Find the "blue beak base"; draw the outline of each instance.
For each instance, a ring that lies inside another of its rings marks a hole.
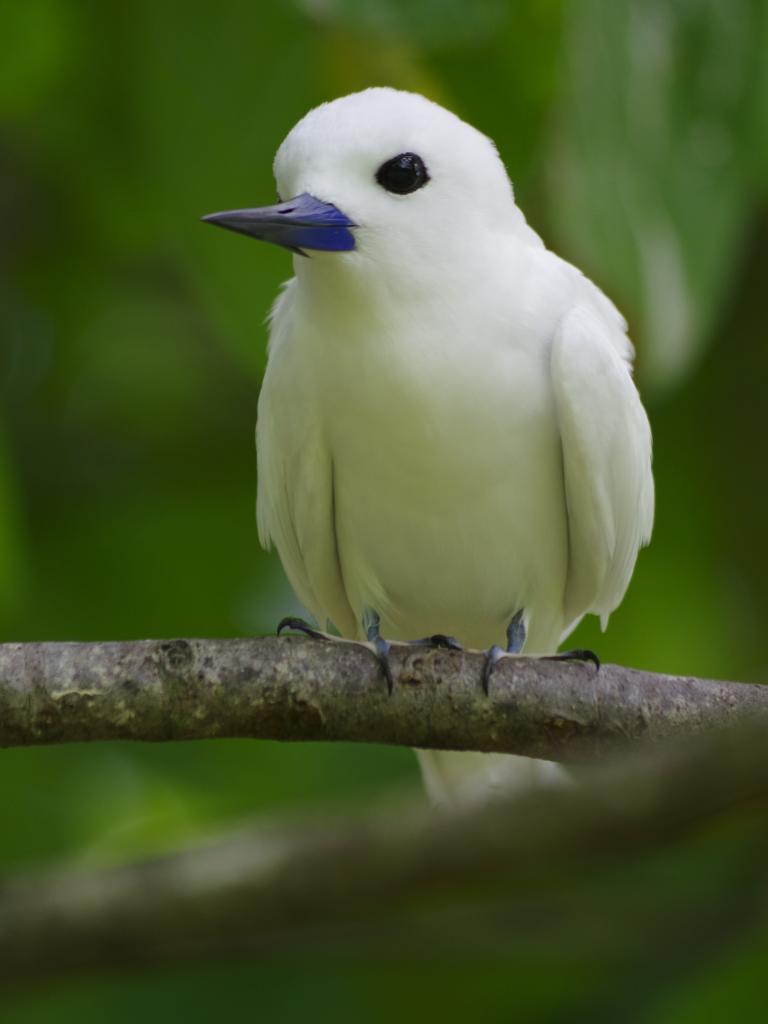
[[[294,198],[271,206],[249,209],[234,210],[211,214],[200,218],[205,222],[261,240],[271,242],[303,255],[305,249],[324,251],[349,251],[355,249],[355,237],[349,229],[357,225],[333,204],[323,202],[306,192]]]

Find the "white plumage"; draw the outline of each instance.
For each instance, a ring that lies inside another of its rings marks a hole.
[[[604,623],[625,594],[639,549],[650,538],[654,503],[649,425],[631,376],[632,349],[621,314],[581,272],[548,251],[517,208],[506,172],[491,141],[451,113],[419,96],[387,89],[373,89],[328,103],[309,113],[289,134],[276,156],[275,175],[282,198],[307,193],[341,210],[353,221],[354,249],[294,257],[295,277],[286,284],[272,311],[268,366],[258,407],[258,525],[263,544],[275,543],[293,588],[322,627],[329,618],[346,637],[360,637],[364,608],[379,612],[382,636],[400,640],[444,632],[477,649],[501,642],[512,615],[524,608],[528,653],[552,653],[586,612],[598,614]],[[465,754],[421,755],[426,783],[436,800],[477,793],[489,784],[542,778],[549,771],[523,759]],[[399,154],[419,154],[430,181],[410,194],[393,194],[376,181],[376,168]]]

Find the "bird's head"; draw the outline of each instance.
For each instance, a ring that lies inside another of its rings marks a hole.
[[[323,260],[342,260],[360,266],[374,262],[378,267],[407,259],[410,264],[421,260],[432,262],[466,246],[482,232],[499,227],[516,212],[511,185],[492,141],[450,112],[419,95],[386,88],[373,88],[324,104],[308,113],[290,132],[276,154],[274,169],[280,201],[276,205],[212,214],[202,219],[225,228],[283,246],[301,254],[327,253]]]

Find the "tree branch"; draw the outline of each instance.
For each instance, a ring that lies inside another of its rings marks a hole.
[[[504,659],[493,675],[489,697],[481,691],[482,654],[393,645],[394,692],[390,697],[375,657],[364,645],[342,641],[325,643],[290,637],[261,639],[9,644],[0,646],[0,746],[124,739],[152,741],[229,737],[370,742],[430,748],[507,752],[556,760],[582,761],[638,740],[656,742],[732,725],[768,711],[768,687],[661,675],[605,664],[598,673],[591,665],[519,657]]]
[[[529,944],[543,910],[547,950],[570,914],[579,943],[588,942],[594,928],[585,926],[585,913],[615,951],[619,891],[613,881],[597,900],[593,887],[585,903],[574,899],[582,869],[593,882],[604,864],[693,835],[721,836],[724,824],[736,828],[739,853],[717,877],[733,925],[734,907],[744,921],[764,907],[768,754],[762,728],[713,734],[666,751],[641,752],[605,767],[586,769],[582,785],[554,787],[447,814],[430,813],[423,807],[375,808],[360,816],[324,814],[309,820],[260,825],[153,860],[97,870],[70,867],[26,876],[0,884],[0,979],[19,981],[56,972],[194,959],[299,943],[318,950],[335,940],[359,948],[361,926],[399,952],[415,941],[419,958],[446,941],[445,899],[450,901],[449,931],[454,948],[474,948],[491,931],[490,953],[498,954],[493,934],[506,944],[515,936]],[[629,914],[639,950],[657,947],[683,906],[684,894],[675,887],[674,915],[654,892]],[[686,910],[691,941],[703,930],[703,893],[695,889]]]

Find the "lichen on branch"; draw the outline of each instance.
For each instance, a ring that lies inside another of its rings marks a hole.
[[[370,742],[427,748],[505,752],[565,761],[588,760],[638,741],[656,742],[732,725],[768,712],[768,687],[647,673],[618,666],[560,662],[524,657],[507,657],[497,666],[487,697],[481,688],[482,653],[393,645],[391,659],[395,686],[391,696],[372,650],[358,643],[270,637],[258,639],[206,639],[83,643],[0,644],[0,747],[100,740],[163,741],[236,737],[290,741],[337,741]]]

